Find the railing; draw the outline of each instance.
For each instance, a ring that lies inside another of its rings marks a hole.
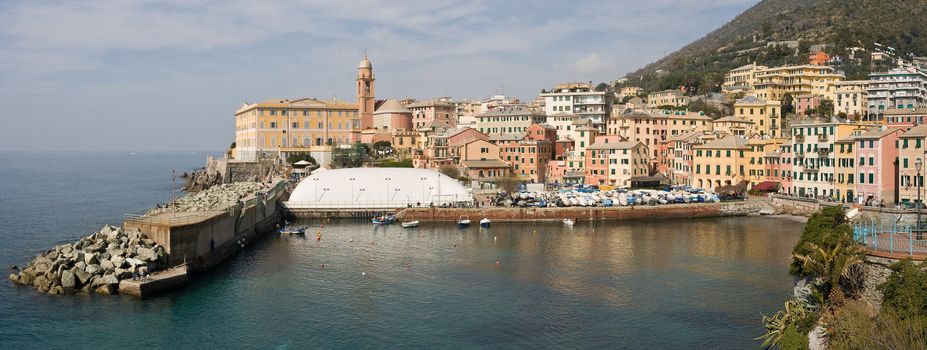
[[[819,142],[824,142],[828,141],[828,139],[827,135],[823,134],[819,134],[817,139],[818,139]]]
[[[922,228],[918,229],[913,225],[899,225],[895,224],[889,225],[885,224],[881,225],[872,221],[855,224],[853,230],[854,239],[864,245],[871,250],[897,255],[904,255],[912,257],[917,256],[920,260],[927,256],[927,230]]]
[[[794,134],[794,139],[798,142],[803,142],[805,138],[806,137],[802,134],[796,134],[795,136]]]
[[[829,148],[818,148],[817,151],[818,154],[822,156],[824,156],[831,152]]]

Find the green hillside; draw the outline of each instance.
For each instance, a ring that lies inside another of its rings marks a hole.
[[[717,91],[725,73],[729,70],[755,61],[760,64],[769,66],[806,63],[809,48],[816,44],[827,44],[826,53],[848,57],[847,47],[860,47],[873,51],[876,42],[895,49],[899,56],[906,59],[927,54],[927,0],[763,0],[718,29],[673,53],[626,76],[630,84],[640,86],[650,91],[686,86],[693,93]],[[865,78],[871,70],[885,70],[891,63],[871,63],[867,54],[854,60],[845,60],[837,68],[845,72],[848,80]],[[799,41],[798,49],[783,44],[769,45],[780,41]]]

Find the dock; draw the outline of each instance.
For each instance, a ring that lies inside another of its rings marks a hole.
[[[156,272],[147,278],[140,280],[124,280],[120,281],[118,289],[119,293],[144,298],[169,290],[180,287],[188,283],[187,267],[184,265],[166,270]]]

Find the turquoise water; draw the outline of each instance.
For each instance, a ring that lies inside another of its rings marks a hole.
[[[792,279],[787,275],[788,256],[803,224],[779,218],[727,218],[693,220],[580,223],[572,229],[556,224],[495,224],[490,230],[459,230],[451,224],[434,224],[411,230],[397,226],[375,229],[364,222],[338,221],[321,228],[323,240],[299,238],[271,236],[256,242],[217,269],[197,277],[187,288],[143,301],[125,297],[68,296],[52,298],[4,281],[0,286],[0,348],[100,348],[418,348],[754,348],[759,344],[752,339],[762,332],[759,312],[773,313],[791,290]],[[170,168],[197,167],[205,155],[169,154],[130,157],[118,154],[76,154],[74,162],[46,154],[0,154],[3,198],[0,217],[2,266],[21,264],[38,251],[85,234],[106,223],[118,223],[121,214],[170,198]]]

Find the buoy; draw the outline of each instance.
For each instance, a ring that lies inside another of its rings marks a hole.
[[[362,272],[362,276],[366,276],[366,272]]]

